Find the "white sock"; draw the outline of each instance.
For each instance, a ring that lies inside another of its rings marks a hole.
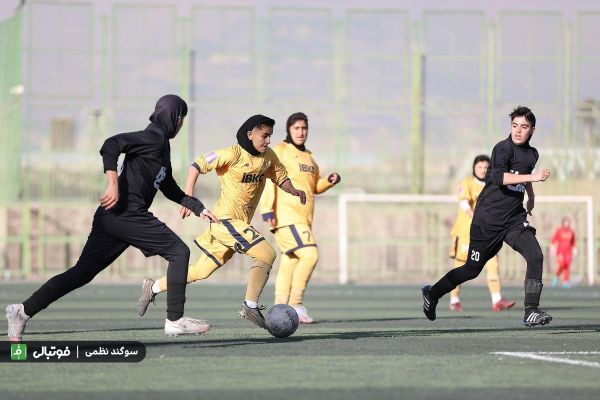
[[[450,300],[450,304],[452,305],[455,304],[460,303],[460,298],[455,296],[451,296]]]
[[[495,304],[502,299],[501,293],[493,293],[492,295],[491,293],[492,303]]]
[[[253,308],[257,308],[258,306],[257,302],[249,300],[245,300],[245,303],[248,307]]]
[[[161,292],[160,286],[158,281],[155,281],[152,286],[152,292],[155,294],[157,294]]]

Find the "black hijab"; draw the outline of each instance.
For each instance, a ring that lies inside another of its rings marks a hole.
[[[239,129],[237,133],[237,140],[239,145],[250,154],[254,156],[259,156],[262,154],[257,150],[255,148],[251,141],[248,137],[248,131],[251,131],[258,126],[265,125],[272,127],[275,125],[275,121],[272,119],[263,115],[257,114],[259,115],[254,115],[246,120]]]
[[[475,167],[477,163],[482,162],[487,162],[489,166],[490,163],[491,165],[491,160],[489,156],[483,154],[475,157],[472,168],[472,174],[474,178],[481,182],[485,182],[485,177],[482,179],[478,178],[476,174],[475,173]],[[488,172],[492,169],[488,167]],[[486,175],[487,177],[487,172]]]
[[[158,100],[155,107],[155,110],[150,117],[150,121],[159,125],[168,136],[170,139],[174,137],[176,133],[178,119],[186,116],[188,110],[186,102],[177,95],[165,95]]]

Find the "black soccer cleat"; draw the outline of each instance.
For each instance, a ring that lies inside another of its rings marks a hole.
[[[525,312],[523,321],[525,326],[530,327],[549,324],[552,320],[552,316],[542,310],[536,308]]]
[[[427,286],[422,287],[423,305],[423,311],[427,318],[433,322],[436,318],[436,307],[439,300],[433,300],[430,296],[430,292],[431,286],[427,285]]]
[[[260,310],[266,310],[266,307],[261,305],[261,306],[254,308],[249,307],[244,300],[239,313],[242,317],[252,322],[263,329],[267,329],[266,326],[264,317]]]

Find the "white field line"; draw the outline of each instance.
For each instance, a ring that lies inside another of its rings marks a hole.
[[[556,357],[552,357],[549,355],[598,355],[600,352],[593,351],[591,352],[569,352],[566,351],[562,352],[494,352],[490,354],[501,355],[513,357],[533,359],[535,360],[573,365],[583,366],[596,368],[600,368],[600,362],[592,362],[588,361],[567,359]]]

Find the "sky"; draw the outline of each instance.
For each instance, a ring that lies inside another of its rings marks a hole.
[[[19,0],[0,0],[0,21],[4,20],[10,17],[14,12],[19,3]]]

